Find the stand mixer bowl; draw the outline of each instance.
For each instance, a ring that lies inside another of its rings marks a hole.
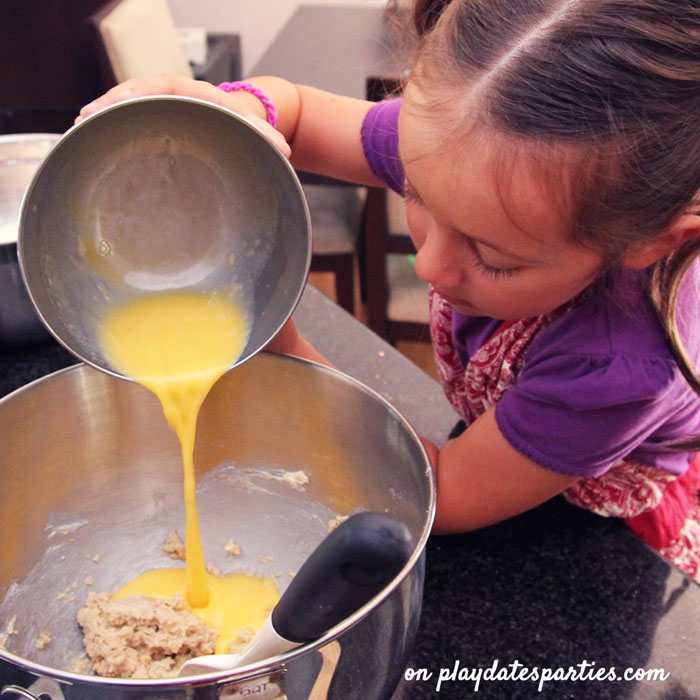
[[[0,400],[0,430],[5,437],[0,457],[0,530],[6,535],[0,541],[0,631],[5,631],[13,617],[15,631],[0,650],[0,694],[3,700],[213,700],[252,697],[273,700],[388,700],[398,683],[417,632],[423,591],[425,547],[434,516],[435,498],[433,473],[421,441],[403,417],[380,396],[342,373],[294,358],[263,352],[221,378],[207,398],[200,414],[195,459],[205,558],[224,572],[233,569],[275,576],[280,594],[315,547],[327,536],[329,520],[369,509],[397,519],[409,529],[415,546],[408,563],[381,593],[318,640],[255,666],[194,677],[157,680],[99,678],[71,670],[73,660],[82,653],[81,635],[75,617],[89,591],[115,590],[143,570],[173,564],[162,547],[168,532],[184,523],[178,441],[167,425],[156,398],[146,389],[81,364],[43,378]],[[302,469],[309,479],[301,489],[283,480],[284,472]],[[49,628],[52,642],[43,650],[36,647],[37,636]],[[234,558],[222,546],[233,537],[242,553]]]

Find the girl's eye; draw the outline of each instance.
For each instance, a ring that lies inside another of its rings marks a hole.
[[[422,200],[412,189],[408,184],[405,184],[404,189],[404,202],[409,203],[422,204]]]
[[[510,278],[520,269],[518,266],[504,267],[493,266],[487,263],[480,254],[475,242],[467,236],[464,236],[471,250],[474,263],[477,268],[485,274],[497,279],[506,279]],[[424,206],[423,199],[416,193],[407,182],[404,185],[404,201],[408,204],[415,204],[419,206]]]
[[[512,278],[518,268],[503,268],[491,266],[484,262],[484,261],[477,258],[476,261],[477,267],[483,272],[497,279]]]
[[[497,279],[507,279],[512,278],[515,272],[519,269],[517,266],[509,267],[498,267],[487,264],[479,252],[477,247],[473,241],[469,240],[470,247],[472,251],[475,264],[480,271]]]

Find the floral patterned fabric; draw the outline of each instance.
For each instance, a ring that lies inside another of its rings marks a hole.
[[[695,458],[687,472],[680,477],[629,457],[617,462],[606,473],[594,478],[581,478],[564,492],[564,496],[573,504],[606,517],[612,516],[623,518],[633,530],[669,561],[694,578],[700,580],[700,508],[697,502],[697,492],[700,487],[700,459]],[[468,425],[496,403],[507,389],[515,382],[524,362],[526,352],[536,335],[555,318],[569,310],[573,303],[545,315],[514,321],[504,321],[498,329],[471,357],[467,366],[463,367],[453,343],[452,334],[452,307],[432,289],[430,295],[430,326],[438,373],[448,400]]]

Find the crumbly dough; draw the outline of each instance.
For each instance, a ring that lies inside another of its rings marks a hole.
[[[347,515],[342,515],[338,514],[335,518],[328,521],[328,533],[330,533],[334,530],[341,524],[350,517]]]
[[[16,627],[16,623],[17,615],[14,615],[10,620],[7,625],[6,629],[4,633],[0,633],[0,648],[6,648],[6,645],[11,635],[17,635],[18,631]]]
[[[242,628],[238,631],[237,637],[229,646],[229,653],[234,654],[239,654],[243,652],[245,648],[255,635],[255,630],[251,627],[247,626]]]
[[[294,472],[286,472],[282,477],[282,481],[283,481],[291,486],[296,489],[301,489],[301,487],[310,482],[307,474],[303,470],[299,470]]]
[[[227,552],[233,556],[241,556],[241,550],[240,546],[236,544],[233,540],[230,540],[224,544],[224,548]]]
[[[48,646],[51,642],[51,635],[50,630],[42,630],[38,636],[36,643],[36,649],[42,650]]]
[[[222,571],[212,562],[208,562],[205,567],[206,571],[212,575],[218,577],[222,576]]]
[[[185,609],[184,602],[181,598],[173,600],[154,600],[142,595],[129,596],[117,601],[111,600],[108,593],[90,592],[85,605],[78,613],[77,619],[84,632],[84,646],[91,660],[92,667],[96,675],[121,678],[163,678],[176,676],[181,665],[190,658],[214,653],[218,633]]]
[[[82,655],[82,656],[74,659],[71,666],[71,671],[78,674],[87,675],[92,672],[92,666],[89,659],[86,655]]]
[[[163,546],[163,550],[167,553],[169,557],[173,559],[185,561],[186,557],[186,548],[185,544],[175,529],[168,534],[166,541]]]
[[[260,487],[256,486],[253,482],[248,479],[240,477],[237,481],[238,486],[245,490],[252,492],[259,492],[261,491]]]

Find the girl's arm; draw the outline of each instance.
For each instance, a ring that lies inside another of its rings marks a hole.
[[[130,80],[116,86],[81,110],[77,122],[104,107],[131,98],[149,95],[172,94],[203,99],[220,105],[251,119],[289,156],[291,146],[291,163],[298,169],[364,185],[383,186],[370,170],[363,152],[360,137],[362,122],[372,102],[340,96],[309,87],[297,85],[276,77],[260,77],[247,80],[264,91],[275,106],[278,114],[277,132],[267,122],[265,108],[258,98],[244,91],[226,93],[209,83],[176,76],[160,76],[156,78]]]
[[[437,534],[457,533],[481,528],[509,518],[536,507],[563,491],[576,481],[576,477],[557,473],[540,466],[514,449],[502,434],[495,420],[495,409],[492,407],[470,425],[462,435],[446,443],[440,448],[428,440],[423,441],[436,474],[437,488],[437,509],[433,532]],[[293,321],[287,324],[276,338],[268,345],[267,350],[293,355],[333,366],[298,333]]]
[[[298,331],[293,316],[282,328],[275,338],[270,341],[265,348],[265,351],[274,353],[290,355],[304,359],[310,360],[329,367],[334,367],[323,355],[314,348],[312,344],[301,335]]]
[[[563,491],[577,481],[577,477],[561,474],[542,467],[513,448],[500,431],[495,419],[495,408],[491,407],[467,428],[461,436],[448,442],[439,450],[435,446],[431,454],[437,482],[437,509],[433,533],[444,534],[474,530],[504,520],[536,507]]]

